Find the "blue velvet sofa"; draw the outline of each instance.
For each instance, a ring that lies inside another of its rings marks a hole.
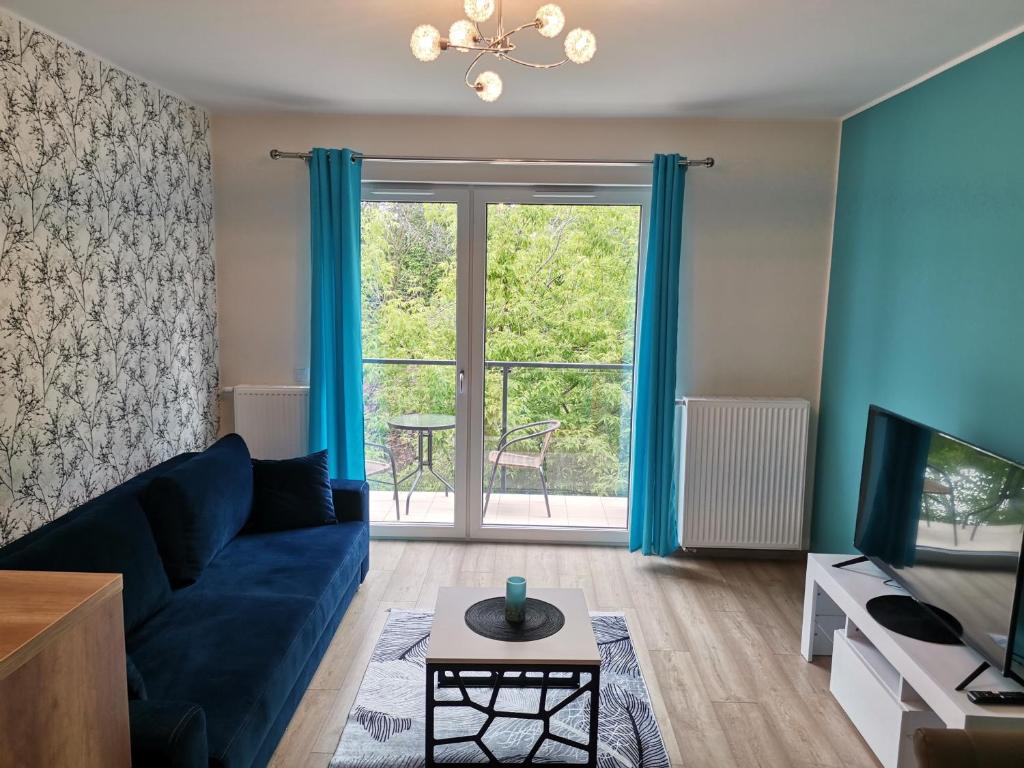
[[[245,527],[253,493],[252,466],[243,440],[232,434],[199,454],[181,454],[131,479],[0,550],[0,569],[122,572],[132,753],[134,768],[246,768],[267,764],[369,566],[368,494],[365,481],[331,481],[336,523],[267,533],[251,532]],[[163,502],[163,519],[154,519],[152,496]],[[184,524],[178,507],[192,509],[193,517]]]

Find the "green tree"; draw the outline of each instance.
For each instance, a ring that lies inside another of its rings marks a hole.
[[[958,526],[972,541],[980,525],[1018,526],[1024,524],[1024,469],[980,451],[944,435],[936,435],[932,440],[928,455],[927,477],[935,483],[934,490],[923,497],[927,517]]]

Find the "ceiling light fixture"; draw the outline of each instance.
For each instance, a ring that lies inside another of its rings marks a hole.
[[[492,102],[499,98],[503,89],[502,79],[495,71],[485,71],[470,79],[473,71],[482,58],[489,54],[499,59],[535,69],[551,69],[569,62],[584,64],[594,57],[596,50],[596,38],[590,30],[574,28],[565,36],[564,45],[565,58],[549,64],[524,61],[512,55],[516,48],[511,36],[528,29],[534,29],[544,38],[556,38],[565,27],[565,16],[559,6],[553,3],[545,4],[538,9],[533,20],[506,31],[501,6],[501,0],[464,0],[464,10],[468,19],[457,20],[450,26],[448,38],[442,38],[438,28],[428,24],[419,25],[414,31],[410,40],[410,48],[416,58],[424,62],[435,61],[443,51],[454,50],[458,52],[475,54],[466,72],[465,82],[483,101]],[[490,19],[497,11],[496,26],[493,36],[484,35],[479,26]]]

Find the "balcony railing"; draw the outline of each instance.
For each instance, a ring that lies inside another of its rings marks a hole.
[[[489,360],[484,363],[485,369],[501,371],[501,434],[506,433],[508,426],[509,378],[514,369],[537,369],[628,372],[633,370],[633,364],[538,361],[507,361]],[[388,358],[369,357],[363,359],[363,364],[429,366],[455,366],[457,361],[448,359]],[[501,471],[501,491],[507,490],[507,470],[503,467]]]

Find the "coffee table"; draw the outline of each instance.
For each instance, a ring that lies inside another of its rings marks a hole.
[[[533,760],[547,739],[574,748],[586,755],[586,761],[568,764],[593,768],[597,765],[597,730],[600,682],[600,657],[582,589],[531,588],[527,596],[552,603],[562,611],[566,620],[561,630],[547,638],[523,642],[492,640],[477,634],[465,624],[465,610],[480,600],[505,595],[502,588],[441,587],[439,592],[426,659],[426,718],[425,755],[427,768],[445,768],[465,764],[436,760],[436,748],[445,744],[474,743],[487,759],[476,765],[552,766],[550,762],[538,763]],[[488,729],[496,718],[516,718],[540,721],[543,729],[524,760],[515,764],[498,760],[484,741]],[[577,741],[552,732],[550,719],[573,701],[589,695],[590,704],[587,742]],[[473,708],[484,716],[482,725],[476,733],[437,738],[434,719],[444,717],[445,708]],[[512,712],[496,708],[500,690],[511,688],[540,688],[538,712]],[[459,694],[438,698],[439,689],[456,689]],[[556,703],[548,707],[549,691],[559,689]],[[490,695],[470,695],[470,689],[490,689]]]

